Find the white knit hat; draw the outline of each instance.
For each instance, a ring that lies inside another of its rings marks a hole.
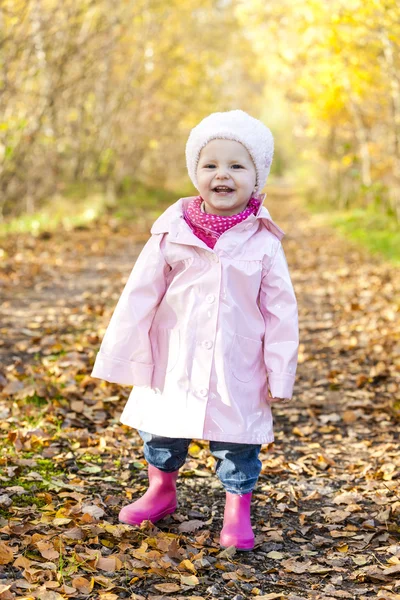
[[[241,110],[233,110],[226,112],[218,112],[210,114],[191,130],[186,146],[186,160],[189,176],[197,190],[198,184],[196,172],[201,150],[208,142],[214,139],[226,139],[238,141],[247,149],[253,160],[256,170],[256,187],[259,192],[263,189],[270,171],[274,150],[274,141],[271,131],[260,121]]]

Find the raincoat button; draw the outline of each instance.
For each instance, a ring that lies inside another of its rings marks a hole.
[[[209,340],[203,342],[203,346],[208,349],[211,349],[213,345],[213,342]]]
[[[199,395],[204,397],[207,396],[208,392],[208,389],[206,388],[202,388],[198,390]]]
[[[206,299],[208,303],[213,303],[215,299],[215,296],[212,294],[210,294],[206,296]]]

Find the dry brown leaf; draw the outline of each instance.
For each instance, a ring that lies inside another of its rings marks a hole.
[[[181,589],[180,585],[173,583],[165,583],[163,584],[156,584],[155,583],[154,588],[163,593],[170,593],[178,591],[182,590]]]
[[[105,512],[102,508],[96,505],[87,505],[82,507],[82,512],[84,515],[87,514],[95,518],[95,519],[99,519],[103,516],[104,516]]]
[[[336,504],[353,504],[355,503],[363,500],[363,498],[361,494],[353,492],[344,492],[339,494],[333,498],[333,503]]]
[[[285,560],[281,563],[285,568],[287,571],[297,573],[301,573],[308,572],[311,566],[311,562],[310,561],[300,562],[297,561],[296,557]]]
[[[84,530],[79,527],[74,527],[69,529],[68,529],[61,534],[61,537],[68,539],[75,540],[81,540],[85,538],[85,534]]]
[[[4,565],[10,563],[13,559],[13,551],[11,547],[9,546],[4,542],[0,542],[0,564]]]
[[[222,578],[225,580],[231,581],[236,581],[239,579],[237,573],[235,572],[228,572],[222,574]]]
[[[347,537],[353,537],[355,536],[357,532],[353,531],[337,530],[332,530],[329,532],[332,538]]]
[[[199,584],[199,579],[194,575],[187,576],[181,575],[181,584],[184,585],[190,586],[194,586]]]
[[[40,588],[40,590],[36,590],[36,593],[38,593],[37,597],[41,600],[64,600],[64,596],[57,592],[50,590],[43,590],[43,592]]]
[[[17,557],[13,564],[14,567],[20,567],[24,569],[25,569],[29,568],[32,562],[32,561],[25,557],[21,555]]]
[[[3,600],[14,600],[15,596],[10,590],[12,584],[7,585],[1,584],[0,585],[0,599]]]
[[[257,600],[273,600],[280,599],[285,600],[287,596],[283,592],[281,593],[273,593],[275,592],[264,595],[259,595],[257,596]]]
[[[114,556],[111,556],[107,557],[99,557],[97,563],[97,567],[102,570],[108,572],[113,572],[122,568],[122,563],[121,561],[118,557]]]
[[[54,560],[58,558],[59,558],[59,553],[50,542],[44,541],[40,541],[36,543],[36,547],[38,548],[41,555],[45,558],[50,560]]]
[[[343,421],[346,423],[352,423],[356,421],[357,419],[357,415],[354,411],[350,410],[345,410],[342,415]]]
[[[389,575],[400,572],[400,564],[399,564],[397,565],[396,565],[386,568],[383,569],[383,574],[385,575]]]
[[[77,577],[72,580],[72,586],[78,590],[80,592],[84,594],[89,594],[93,589],[94,583],[94,579],[93,577],[89,580],[81,576]]]
[[[190,533],[205,526],[205,522],[200,520],[188,520],[190,521],[185,521],[180,524],[178,528],[179,531],[182,532],[186,533]]]

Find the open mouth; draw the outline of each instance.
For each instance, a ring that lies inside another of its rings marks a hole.
[[[227,186],[215,186],[217,187],[213,188],[213,191],[219,194],[223,194],[223,195],[231,193],[234,191],[233,189]]]

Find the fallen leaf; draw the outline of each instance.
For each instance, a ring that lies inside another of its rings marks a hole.
[[[387,575],[400,572],[400,564],[399,564],[397,565],[396,565],[386,568],[383,569],[383,574],[386,575]]]
[[[276,551],[272,551],[267,554],[268,559],[269,558],[271,558],[276,560],[280,560],[284,558],[284,554],[281,553]]]
[[[195,574],[197,573],[196,569],[194,565],[190,560],[186,559],[182,561],[181,562],[179,565],[180,568],[190,571]]]
[[[185,521],[180,524],[178,528],[180,532],[190,533],[206,525],[205,524],[204,522],[199,520],[191,520],[189,521]]]
[[[3,600],[14,600],[15,596],[12,592],[9,591],[11,587],[12,584],[4,585],[6,584],[0,584],[0,599]]]
[[[58,551],[54,549],[53,545],[49,542],[44,541],[40,541],[36,543],[36,547],[38,548],[41,555],[45,558],[50,560],[54,560],[58,558],[59,558],[59,553]]]
[[[6,543],[2,542],[0,542],[0,564],[4,565],[10,563],[13,559],[13,553],[12,548],[9,547]]]
[[[97,562],[97,567],[102,570],[105,571],[109,572],[113,572],[120,569],[122,566],[122,562],[115,556],[111,556],[107,557],[100,557]]]
[[[49,590],[41,591],[40,589],[40,593],[37,597],[41,600],[64,600],[64,596],[55,591]],[[36,591],[39,592],[39,590]]]
[[[83,467],[81,470],[82,472],[92,474],[100,473],[102,471],[102,467],[101,467],[98,465],[90,465]]]
[[[96,505],[88,505],[82,507],[82,513],[84,514],[88,514],[96,519],[100,519],[103,515],[104,516],[105,512],[102,508]]]
[[[366,564],[370,559],[371,558],[367,555],[358,555],[356,556],[352,556],[352,559],[354,563],[361,566]]]
[[[61,537],[68,539],[75,540],[81,540],[85,538],[85,534],[83,530],[81,528],[77,527],[73,527],[73,528],[67,530],[61,534]]]
[[[217,553],[217,558],[228,558],[233,557],[237,550],[235,546],[228,546],[230,547],[226,548],[223,550],[218,554]]]
[[[178,584],[172,583],[166,583],[164,584],[156,584],[155,583],[154,588],[163,593],[169,593],[179,591],[181,590],[181,588]]]
[[[181,575],[181,584],[184,585],[190,586],[194,586],[199,584],[199,580],[195,575],[187,576]]]
[[[77,577],[72,580],[72,586],[74,587],[80,592],[84,594],[88,594],[93,590],[94,582],[94,578],[92,577],[90,581],[85,578],[80,576],[81,577]]]

